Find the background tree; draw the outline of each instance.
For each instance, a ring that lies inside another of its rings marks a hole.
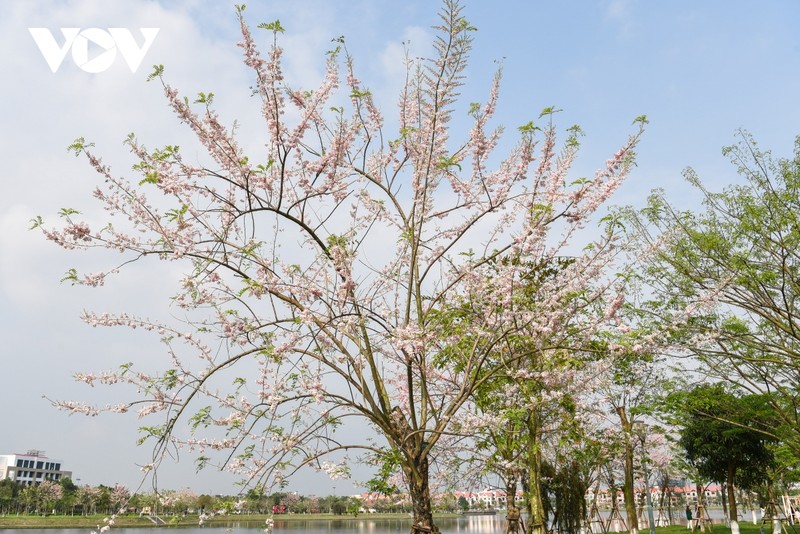
[[[41,513],[46,514],[53,513],[55,503],[63,497],[63,488],[59,483],[51,480],[43,480],[36,488],[37,508]]]
[[[151,330],[163,338],[170,361],[155,374],[128,363],[115,372],[78,375],[86,383],[132,383],[142,396],[110,407],[113,412],[138,408],[144,440],[155,439],[154,468],[172,446],[189,445],[198,455],[198,465],[217,465],[241,474],[247,483],[279,488],[295,470],[311,465],[336,477],[348,475],[348,453],[360,450],[376,456],[395,450],[413,504],[413,532],[435,532],[428,479],[439,441],[482,379],[495,347],[520,326],[545,336],[618,288],[608,273],[617,252],[618,227],[611,225],[593,239],[580,233],[629,172],[642,125],[593,177],[569,181],[566,176],[578,152],[577,130],[572,128],[562,149],[558,149],[555,126],[527,123],[519,128],[518,141],[505,159],[493,153],[501,133],[488,127],[496,109],[500,75],[494,80],[485,103],[469,105],[471,127],[462,139],[455,139],[454,117],[474,32],[455,0],[445,2],[431,60],[410,63],[396,130],[387,132],[370,92],[356,77],[354,64],[340,38],[331,51],[324,80],[313,92],[289,87],[281,69],[280,22],[260,25],[274,36],[267,58],[262,58],[239,7],[245,63],[252,68],[267,137],[252,161],[213,110],[213,93],[200,93],[193,104],[164,81],[162,66],[153,71],[177,117],[193,131],[209,158],[199,164],[172,145],[149,150],[132,135],[128,141],[139,177],[131,181],[112,174],[82,138],[72,145],[105,179],[94,195],[115,218],[93,228],[71,209],[63,209],[64,227],[44,230],[48,238],[69,249],[106,248],[127,253],[123,264],[91,275],[69,270],[65,280],[95,286],[133,261],[155,259],[175,261],[185,273],[172,302],[185,315],[184,325],[125,314],[86,313],[85,322],[97,326],[126,326]],[[536,313],[514,303],[524,264],[548,264],[564,250],[580,250],[574,262],[541,288]],[[439,312],[470,304],[470,344],[457,343]],[[361,440],[368,432],[336,433],[339,426],[359,418],[383,441]],[[97,413],[100,407],[65,401],[59,404],[72,412]],[[584,294],[579,307],[562,305],[575,292]],[[344,91],[337,92],[342,54],[345,74]]]
[[[197,502],[198,512],[204,512],[212,510],[215,506],[216,500],[215,498],[207,494],[203,494],[198,497]]]
[[[115,484],[114,488],[110,491],[109,500],[114,513],[120,513],[126,508],[131,496],[131,494],[127,487],[119,484]]]
[[[580,402],[591,400],[589,384],[597,383],[599,359],[589,339],[597,330],[614,326],[603,322],[612,317],[623,301],[619,293],[611,303],[599,297],[604,292],[590,283],[572,294],[549,295],[561,299],[560,307],[571,312],[561,317],[558,329],[541,331],[539,323],[521,325],[498,346],[488,379],[473,393],[474,406],[483,424],[469,427],[475,421],[463,419],[460,424],[477,436],[476,447],[485,455],[472,458],[484,469],[501,477],[507,495],[516,495],[518,483],[522,483],[529,529],[537,531],[552,522],[568,529],[582,523],[587,509],[576,502],[574,494],[579,484],[589,484],[590,475],[572,459],[566,461],[557,444],[564,439],[576,444],[583,438],[577,414],[585,409]],[[525,266],[522,283],[517,289],[518,305],[533,314],[539,313],[549,286],[576,261],[571,257],[555,257],[544,263]],[[514,531],[518,512],[512,502],[507,509],[506,532]],[[553,484],[557,468],[562,470],[563,484]],[[548,448],[555,452],[549,455],[550,465],[546,465]],[[552,476],[544,476],[545,468],[552,470]],[[544,485],[553,495],[554,507]]]
[[[652,420],[648,416],[663,394],[667,381],[662,358],[652,352],[632,350],[640,333],[626,333],[630,339],[626,345],[621,345],[608,359],[609,367],[602,383],[598,390],[602,393],[610,412],[608,416],[617,430],[616,436],[622,465],[622,484],[626,513],[627,525],[631,532],[637,532],[639,528],[635,487],[637,478],[636,469],[642,457],[642,428],[648,428]],[[643,432],[649,433],[649,429]]]
[[[685,451],[688,460],[705,480],[724,482],[726,487],[729,516],[732,532],[738,532],[738,513],[736,501],[736,488],[751,490],[768,481],[771,468],[774,464],[774,455],[768,443],[772,440],[756,428],[766,426],[773,417],[763,396],[752,396],[738,397],[728,391],[720,384],[697,386],[686,395],[683,403],[684,423],[679,442]]]
[[[740,176],[739,183],[719,192],[708,191],[692,169],[685,170],[685,177],[703,195],[703,210],[697,213],[676,209],[660,190],[651,196],[648,206],[633,219],[648,252],[647,280],[663,306],[661,314],[676,317],[692,311],[696,317],[686,323],[682,348],[700,359],[700,371],[715,379],[732,382],[752,394],[764,394],[778,418],[774,436],[780,434],[788,446],[800,449],[800,428],[798,356],[798,320],[800,227],[798,218],[800,199],[800,139],[796,140],[794,156],[789,159],[776,159],[761,149],[747,132],[739,131],[739,143],[723,150],[735,166]]]
[[[83,485],[78,488],[76,495],[77,502],[82,506],[83,515],[87,515],[95,513],[98,502],[100,498],[100,489],[89,485]]]
[[[0,510],[3,513],[9,513],[16,502],[17,495],[19,491],[19,488],[15,481],[8,478],[0,479]]]

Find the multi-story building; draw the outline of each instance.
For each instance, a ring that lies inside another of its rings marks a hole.
[[[72,478],[72,472],[63,470],[61,461],[48,458],[43,451],[35,450],[30,450],[24,454],[16,454],[0,455],[0,480],[9,479],[25,485],[37,485],[46,480],[58,481],[64,478]]]

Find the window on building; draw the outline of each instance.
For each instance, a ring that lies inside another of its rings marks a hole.
[[[23,461],[21,459],[17,459],[16,463],[16,467],[23,467]]]
[[[36,464],[36,468],[38,469],[42,469],[44,464],[44,462],[40,461],[39,460]]]

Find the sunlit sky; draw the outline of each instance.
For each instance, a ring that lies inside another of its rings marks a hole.
[[[79,321],[81,310],[146,312],[165,309],[172,279],[140,269],[95,291],[58,282],[73,265],[97,271],[109,265],[108,256],[67,254],[27,228],[36,214],[54,222],[58,208],[75,206],[90,220],[101,217],[90,195],[98,179],[83,159],[76,158],[65,149],[79,135],[91,140],[116,173],[125,173],[132,163],[121,143],[131,131],[150,147],[171,143],[197,149],[167,108],[159,84],[145,82],[153,64],[165,64],[167,80],[186,95],[214,91],[224,123],[240,120],[243,134],[259,129],[257,110],[250,95],[251,75],[241,61],[237,23],[232,2],[181,1],[4,1],[0,27],[0,99],[2,168],[0,192],[0,455],[38,449],[59,460],[81,483],[138,486],[140,475],[137,465],[149,462],[149,448],[136,446],[138,421],[128,416],[85,418],[59,412],[45,399],[85,398],[103,403],[115,403],[114,391],[91,389],[72,380],[72,372],[110,369],[125,361],[160,358],[161,345],[146,334],[95,330]],[[503,83],[497,121],[506,125],[509,144],[516,130],[549,105],[563,110],[555,118],[563,129],[578,122],[586,134],[576,173],[590,174],[625,141],[634,118],[645,113],[651,121],[638,151],[638,165],[614,203],[640,205],[653,188],[663,188],[679,207],[697,206],[700,196],[683,181],[682,170],[691,165],[712,191],[738,180],[733,166],[721,155],[721,148],[736,141],[736,129],[745,128],[777,156],[790,156],[800,123],[800,3],[793,1],[598,0],[592,1],[464,0],[464,14],[477,28],[461,110],[484,97],[495,69],[502,63]],[[312,89],[321,78],[332,39],[344,35],[359,74],[391,119],[403,77],[403,49],[426,58],[440,3],[430,0],[284,0],[250,2],[245,13],[252,26],[280,18],[288,84]],[[69,52],[54,74],[28,31],[32,27],[49,28],[60,47],[64,41],[59,28],[129,28],[141,46],[140,27],[160,28],[138,71],[132,73],[120,55],[107,71],[92,74],[78,68]],[[159,487],[178,489],[189,486],[197,492],[236,493],[232,477],[206,470],[197,475],[183,456],[159,475]],[[357,472],[353,482],[330,481],[315,473],[301,475],[287,487],[305,494],[359,493],[367,473]],[[268,34],[256,33],[266,47]]]

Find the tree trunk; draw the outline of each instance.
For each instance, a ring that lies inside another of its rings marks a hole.
[[[738,515],[738,511],[736,502],[735,487],[735,477],[736,469],[735,465],[732,464],[728,466],[728,471],[726,479],[726,485],[730,526],[732,534],[739,534]]]
[[[629,531],[634,534],[638,533],[638,522],[636,505],[634,487],[634,451],[632,437],[632,423],[628,418],[624,407],[618,407],[617,412],[619,416],[623,432],[624,446],[624,477],[623,492]]]
[[[728,510],[727,486],[727,483],[725,483],[721,492],[720,493],[722,507],[723,511],[724,521],[727,527],[730,525],[730,518]]]
[[[531,413],[528,419],[528,449],[527,453],[528,489],[529,524],[526,529],[526,534],[547,534],[545,513],[541,491],[541,463],[540,430],[536,413]]]
[[[399,445],[401,451],[402,467],[409,489],[412,505],[412,518],[411,534],[439,534],[439,530],[433,522],[432,505],[429,483],[429,463],[426,446],[422,439],[422,434],[414,432],[399,407],[393,407],[391,414],[391,419],[393,424],[392,433],[395,437],[394,442]]]
[[[699,482],[696,482],[697,503],[696,510],[696,516],[694,520],[696,527],[700,527],[699,528],[702,533],[704,530],[704,524],[701,520],[705,518],[704,488],[703,484]],[[694,529],[691,530],[694,532]]]
[[[411,534],[439,534],[439,529],[435,525],[433,521],[431,498],[429,484],[429,465],[427,456],[421,458],[417,457],[414,466],[404,467],[405,472],[408,482],[412,504],[413,520],[411,530]]]
[[[515,499],[517,490],[517,477],[515,472],[507,472],[505,478],[506,504],[506,523],[505,534],[519,534],[520,510],[516,505]]]

